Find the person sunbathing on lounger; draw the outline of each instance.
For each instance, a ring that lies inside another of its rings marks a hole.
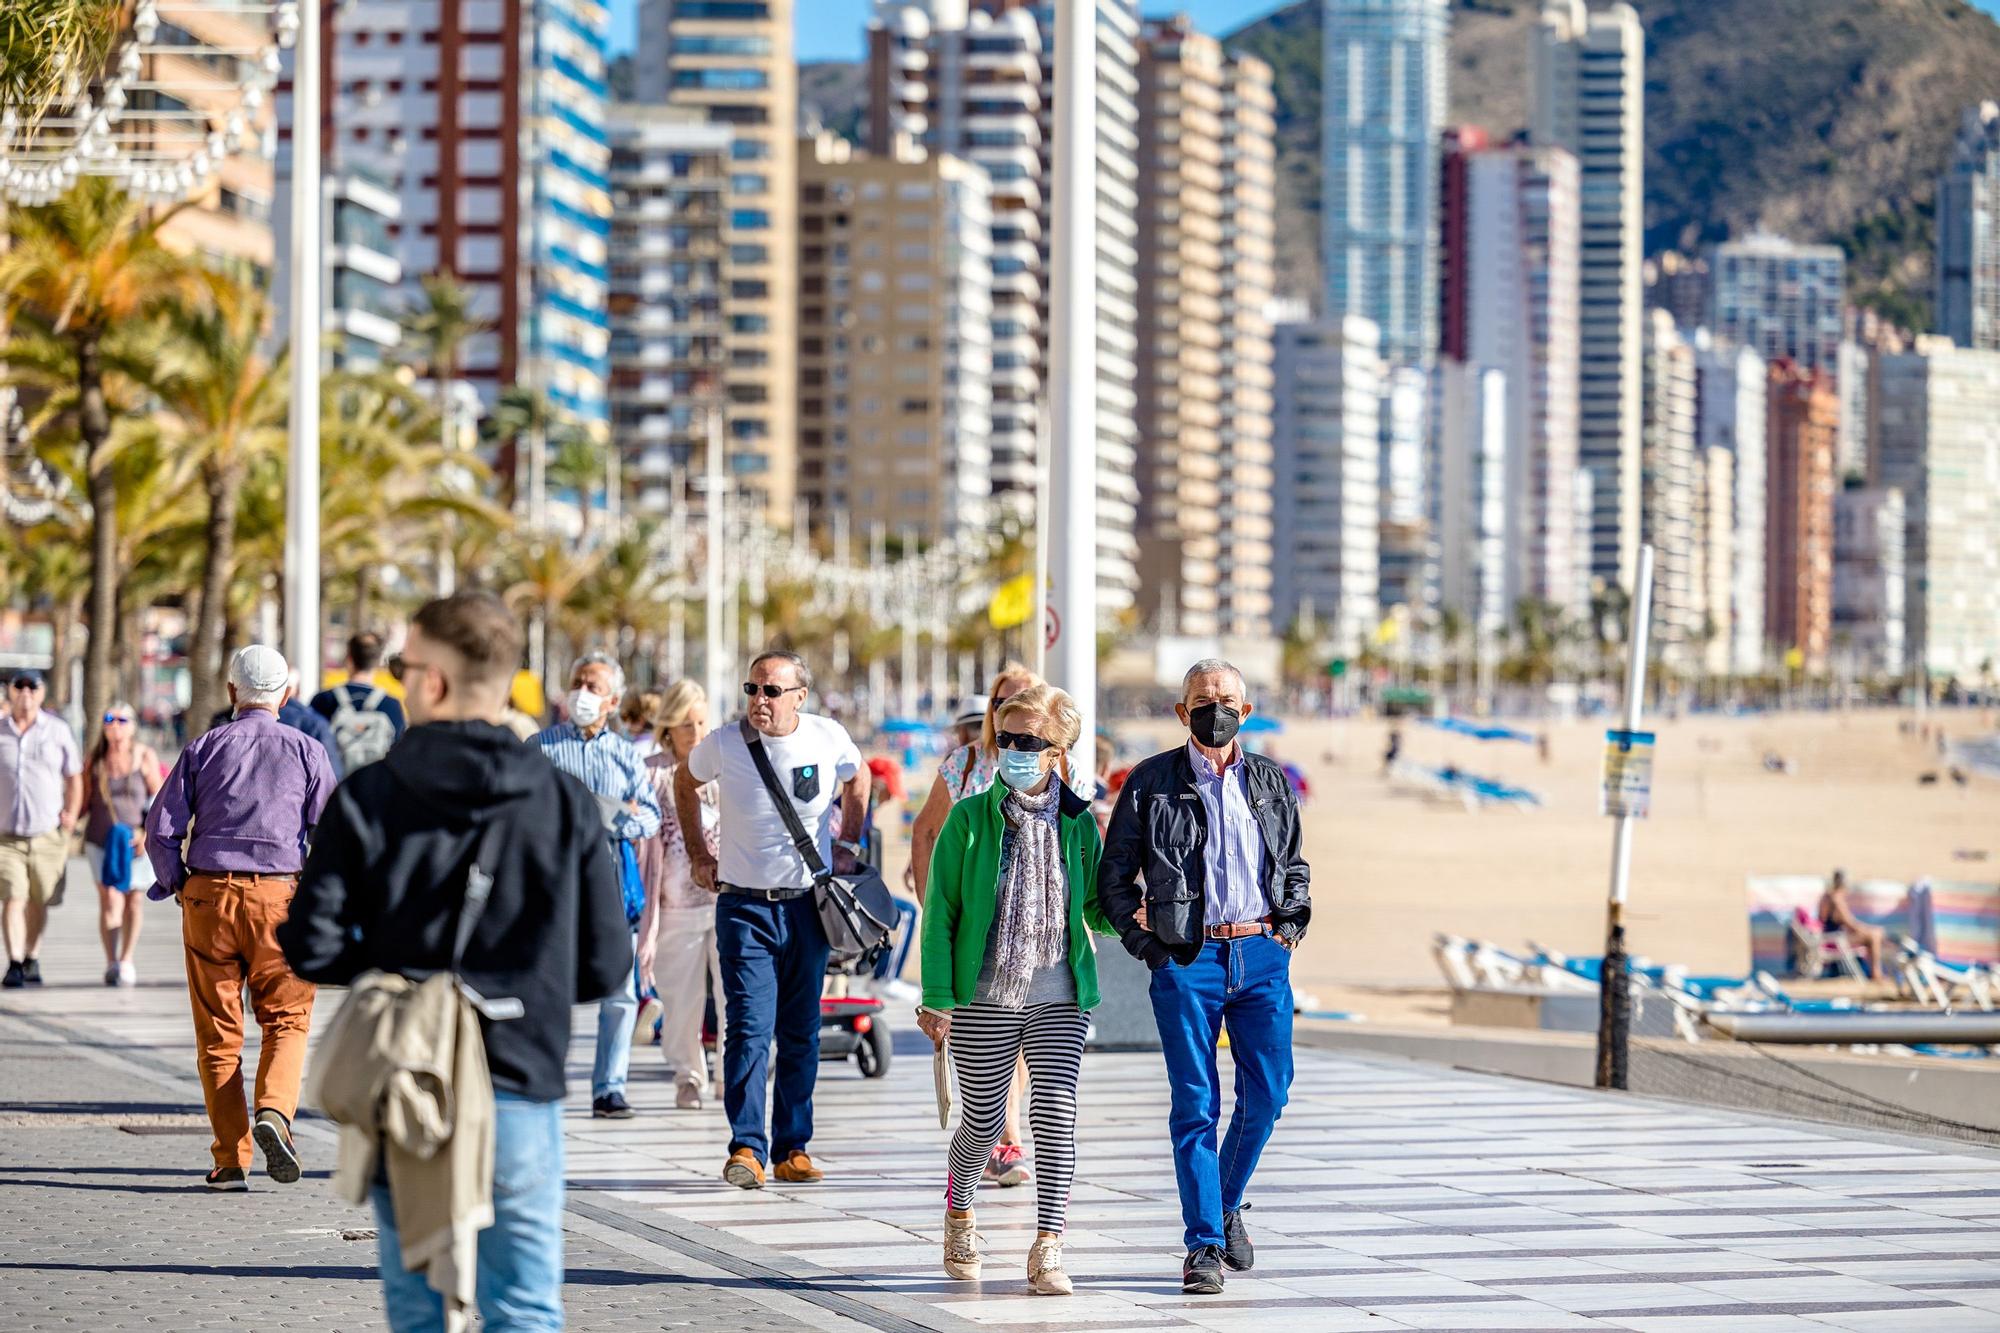
[[[1819,903],[1818,914],[1825,932],[1843,932],[1853,949],[1866,951],[1871,975],[1877,977],[1883,976],[1885,935],[1884,929],[1864,922],[1856,913],[1850,899],[1844,870],[1836,869]]]

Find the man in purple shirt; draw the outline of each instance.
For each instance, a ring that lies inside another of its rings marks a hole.
[[[81,757],[73,734],[65,721],[43,710],[44,686],[40,673],[28,668],[11,673],[0,723],[0,930],[4,932],[9,961],[3,985],[10,988],[42,984],[37,956],[50,899],[56,895],[68,860],[68,840],[82,806]]]
[[[302,1173],[289,1128],[298,1101],[315,988],[292,973],[274,936],[286,918],[311,834],[336,784],[326,753],[318,741],[278,721],[278,711],[291,693],[286,661],[274,648],[255,644],[235,654],[227,682],[236,719],[192,741],[168,776],[147,819],[147,852],[159,880],[148,897],[179,895],[200,1078],[212,1127],[214,1168],[205,1179],[212,1190],[244,1190],[254,1147],[263,1149],[268,1175],[280,1183],[296,1182]],[[263,1038],[256,1077],[254,1126],[246,1110],[241,1064],[243,990],[247,988]]]

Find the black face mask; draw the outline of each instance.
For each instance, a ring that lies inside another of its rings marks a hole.
[[[1236,736],[1241,722],[1241,715],[1236,709],[1220,703],[1210,703],[1191,709],[1189,715],[1191,732],[1198,742],[1213,749],[1228,745]]]

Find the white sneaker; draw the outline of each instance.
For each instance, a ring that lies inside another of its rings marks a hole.
[[[1027,1262],[1027,1276],[1031,1289],[1038,1294],[1067,1296],[1073,1294],[1073,1284],[1062,1266],[1062,1240],[1038,1236],[1031,1246]]]
[[[116,966],[116,985],[123,988],[135,987],[137,982],[137,975],[135,965],[129,960],[122,960]]]

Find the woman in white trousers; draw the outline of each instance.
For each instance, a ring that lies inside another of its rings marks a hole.
[[[645,760],[664,810],[659,833],[639,844],[638,860],[648,895],[638,934],[638,965],[642,984],[655,988],[662,1007],[660,1043],[666,1062],[675,1069],[677,1109],[700,1109],[710,1081],[702,1043],[703,1018],[711,978],[717,1014],[715,1094],[719,1099],[724,1000],[716,944],[714,895],[697,887],[692,880],[686,837],[673,808],[672,789],[677,769],[708,729],[708,701],[700,684],[682,679],[665,692],[657,713],[659,749]],[[697,832],[713,857],[716,850],[716,793],[713,784],[701,788],[701,827]]]

